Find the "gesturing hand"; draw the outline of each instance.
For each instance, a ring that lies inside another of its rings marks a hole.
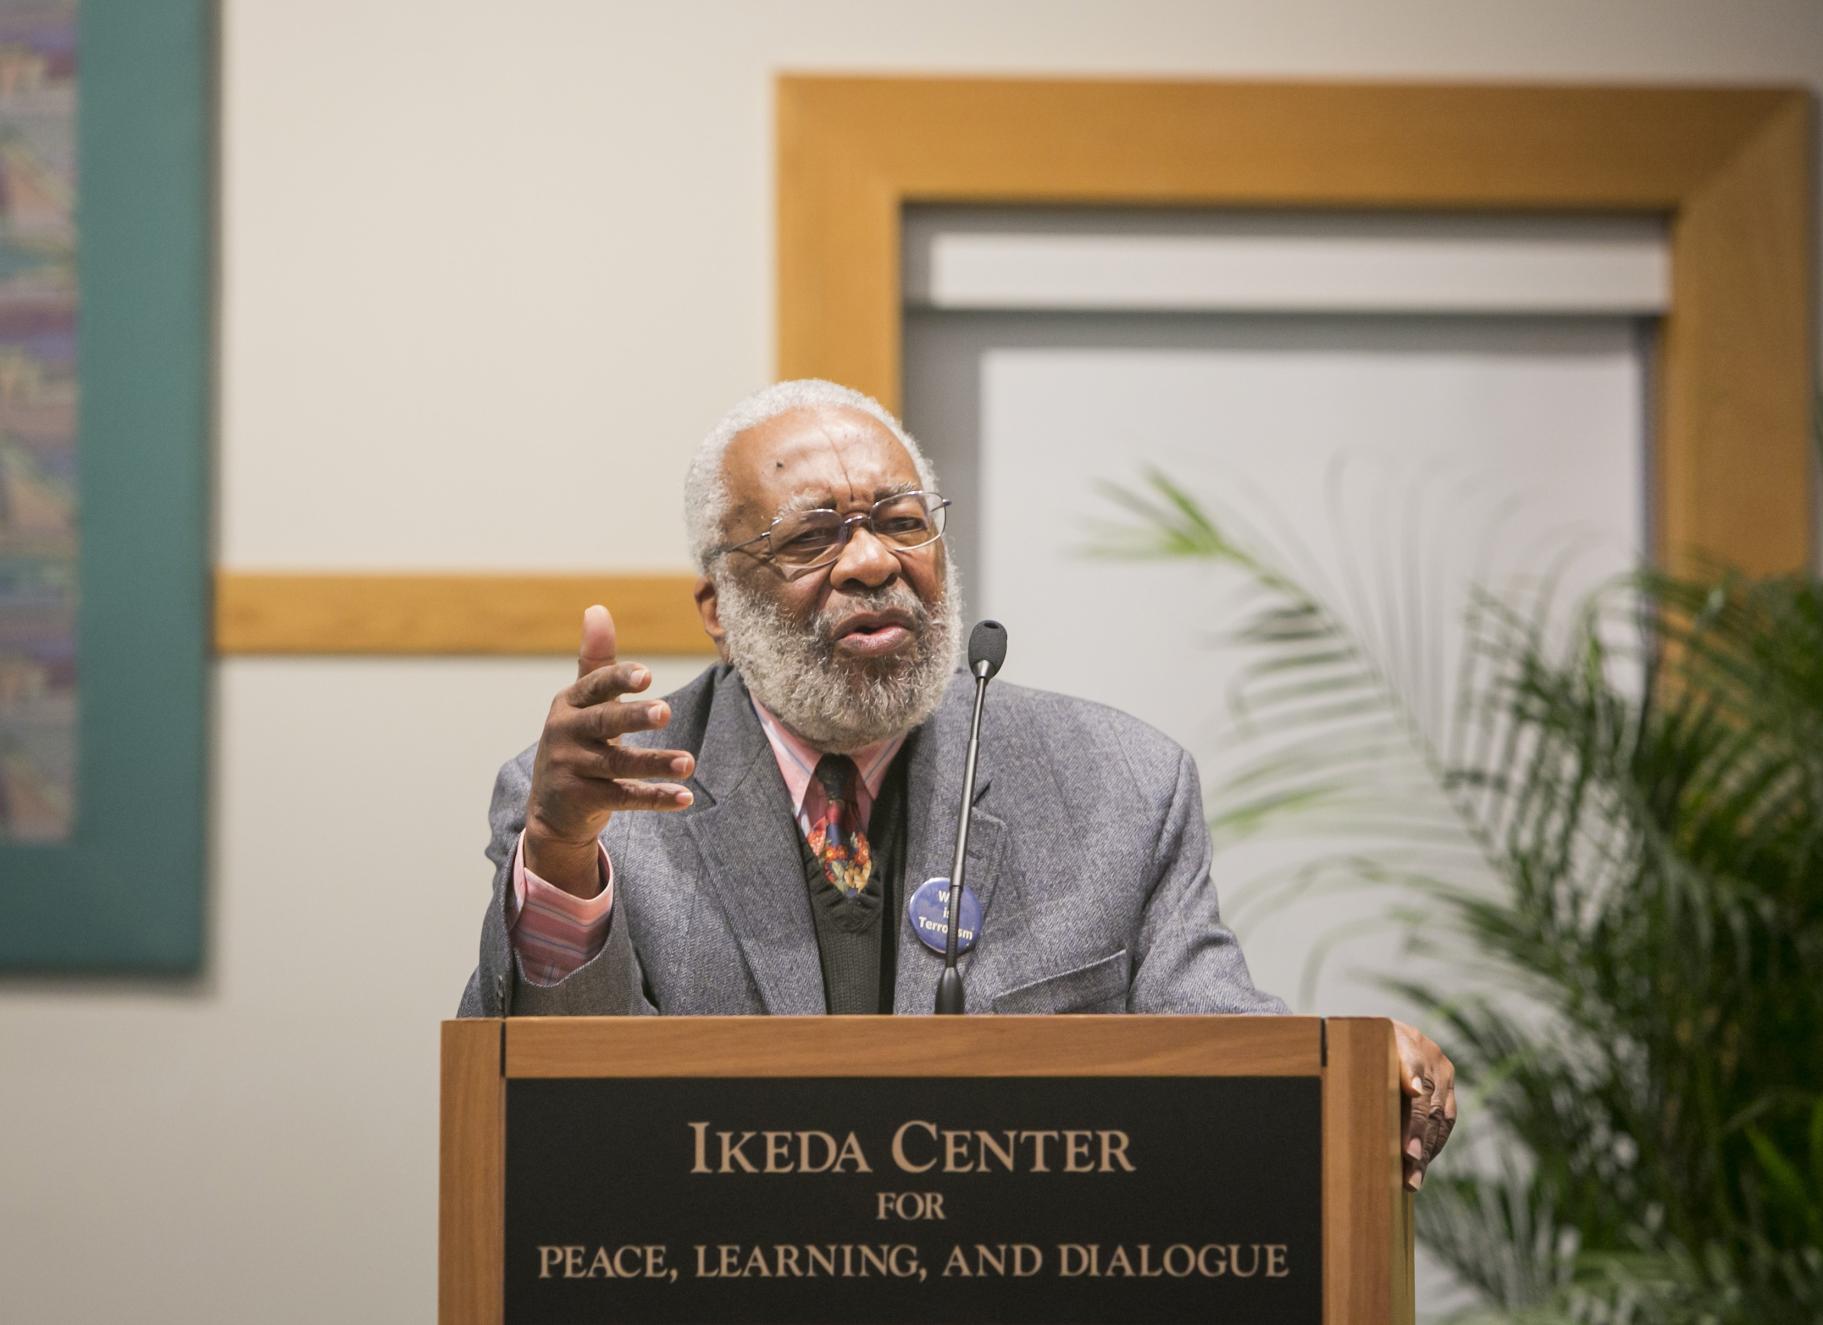
[[[617,662],[613,619],[605,606],[593,605],[584,612],[576,682],[554,697],[537,748],[527,809],[525,846],[527,867],[544,879],[578,896],[592,896],[599,891],[597,840],[614,812],[624,810],[678,810],[692,803],[692,793],[680,784],[645,779],[690,776],[695,759],[687,751],[628,747],[619,740],[625,733],[661,728],[670,720],[665,702],[623,702],[621,696],[646,689],[651,673],[639,664]]]
[[[1412,1191],[1419,1190],[1429,1163],[1447,1142],[1457,1117],[1453,1065],[1436,1043],[1410,1025],[1393,1022],[1400,1067],[1404,1127],[1402,1133],[1405,1185]]]

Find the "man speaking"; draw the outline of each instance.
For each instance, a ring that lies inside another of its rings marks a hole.
[[[943,890],[919,886],[950,871],[975,682],[959,668],[962,632],[957,576],[942,539],[947,504],[918,445],[877,401],[829,382],[797,381],[770,386],[733,409],[701,444],[685,483],[685,515],[700,570],[695,602],[721,661],[665,700],[642,699],[650,673],[619,656],[611,614],[597,605],[584,614],[577,681],[553,699],[538,744],[500,769],[490,809],[495,886],[462,1015],[928,1013],[943,964],[941,928],[914,922]],[[967,858],[963,967],[969,1012],[1283,1013],[1283,1002],[1255,988],[1236,940],[1219,917],[1198,778],[1189,754],[1141,721],[1097,704],[998,683],[985,705]],[[1453,1067],[1432,1041],[1402,1025],[1397,1035],[1411,1109],[1406,1172],[1413,1187],[1454,1122]]]

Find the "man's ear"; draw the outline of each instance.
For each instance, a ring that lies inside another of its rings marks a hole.
[[[716,586],[706,575],[697,579],[693,594],[705,632],[715,645],[718,654],[724,662],[728,659],[725,640],[726,632],[720,620]]]

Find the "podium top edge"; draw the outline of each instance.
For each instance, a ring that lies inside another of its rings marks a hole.
[[[1198,1015],[1074,1015],[935,1018],[882,1016],[726,1017],[525,1017],[445,1021],[443,1038],[497,1039],[505,1078],[647,1077],[832,1077],[1322,1076],[1328,1031],[1323,1017]],[[1351,1031],[1382,1023],[1390,1046],[1390,1022],[1377,1018],[1347,1018]]]

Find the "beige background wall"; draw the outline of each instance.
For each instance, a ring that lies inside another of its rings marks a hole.
[[[920,4],[408,0],[225,0],[222,43],[221,350],[217,536],[220,563],[235,568],[672,568],[683,560],[675,493],[689,447],[725,404],[765,379],[772,361],[770,80],[777,71],[814,69],[1266,76],[1823,82],[1823,10],[1809,2],[1428,3],[922,0]],[[435,1021],[450,1012],[469,965],[486,883],[483,812],[493,767],[530,739],[565,662],[241,660],[216,669],[209,965],[193,983],[10,981],[0,985],[0,1315],[19,1322],[428,1320],[434,1299]]]

